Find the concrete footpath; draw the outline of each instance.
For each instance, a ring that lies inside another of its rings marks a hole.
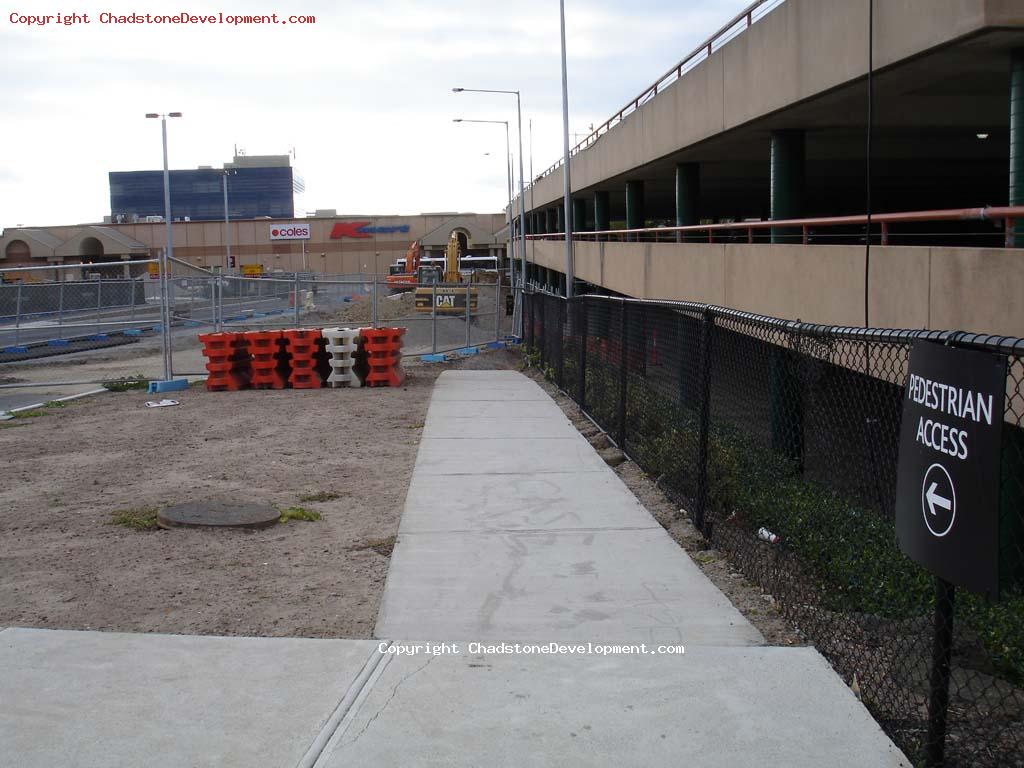
[[[0,751],[18,765],[362,766],[692,765],[707,766],[910,766],[821,656],[811,648],[765,648],[762,638],[649,515],[538,385],[516,372],[444,372],[434,389],[373,641],[173,637],[15,629],[0,631]],[[659,646],[681,646],[686,653],[655,653]],[[544,653],[551,643],[564,645],[562,653]],[[613,644],[641,653],[610,653]]]

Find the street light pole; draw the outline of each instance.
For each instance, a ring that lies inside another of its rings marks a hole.
[[[169,182],[168,147],[166,121],[167,117],[178,118],[182,117],[182,112],[171,112],[166,114],[152,113],[146,113],[146,118],[150,119],[161,118],[163,167],[164,205],[166,236],[166,241],[162,259],[161,272],[163,276],[162,294],[163,313],[162,322],[164,326],[163,340],[164,352],[164,368],[165,380],[170,380],[173,368],[170,335],[171,312],[169,307],[168,272],[173,254],[172,227]]]
[[[231,254],[231,236],[229,214],[228,187],[228,178],[231,172],[224,169],[223,178],[224,215],[225,231],[225,244],[226,248],[225,265],[225,272],[234,273],[234,265]]]
[[[505,126],[506,138],[506,155],[507,189],[509,197],[507,218],[509,250],[510,258],[512,265],[512,272],[514,276],[514,260],[511,255],[512,253],[511,247],[513,242],[512,219],[512,175],[510,144],[509,127],[509,121],[454,118],[452,122],[459,123],[473,123],[500,124]]]
[[[561,52],[563,131],[564,158],[563,163],[564,193],[564,210],[566,253],[566,298],[572,298],[573,292],[574,273],[573,256],[571,187],[570,182],[570,152],[566,52],[566,45],[564,0],[560,0]]]
[[[525,287],[526,259],[524,179],[522,121],[521,117],[521,96],[519,90],[476,89],[456,87],[451,90],[456,93],[466,92],[508,94],[515,94],[517,103],[518,136],[519,154],[519,180],[520,202],[519,230],[520,248],[520,265],[521,285]]]

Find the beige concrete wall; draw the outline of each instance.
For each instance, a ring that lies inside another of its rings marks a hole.
[[[723,131],[729,130],[866,75],[868,4],[846,0],[788,0],[633,113],[572,160],[572,189],[580,190],[680,150]],[[876,3],[875,34],[875,64],[885,67],[986,28],[999,25],[1024,26],[1024,4],[1017,0],[891,0]],[[563,178],[560,170],[537,182],[533,196],[537,207],[547,205],[563,196]]]
[[[403,255],[411,242],[450,222],[470,222],[486,242],[474,242],[479,247],[496,244],[492,234],[505,226],[503,214],[435,214],[418,216],[301,218],[291,220],[311,226],[311,239],[305,243],[309,270],[333,273],[375,272],[386,275],[390,264]],[[302,247],[299,241],[270,241],[271,226],[280,226],[289,220],[241,220],[230,222],[232,253],[239,265],[262,264],[266,270],[280,269],[290,271],[303,269]],[[172,222],[172,235],[175,258],[203,268],[224,264],[224,222]],[[409,225],[409,233],[375,234],[368,238],[331,240],[329,233],[338,221],[366,221],[378,227]],[[149,247],[155,256],[165,244],[166,228],[164,223],[95,226],[117,230]],[[83,225],[41,228],[63,242],[80,232]],[[16,238],[18,229],[12,227],[3,233]],[[0,266],[5,262],[0,250]],[[34,251],[33,258],[42,258]]]
[[[580,278],[613,291],[640,298],[697,301],[786,319],[845,326],[863,326],[864,249],[859,246],[826,246],[719,244],[577,243],[576,272]],[[888,246],[872,248],[869,288],[869,324],[874,327],[956,330],[1024,337],[1024,254],[1024,249],[940,248]],[[536,263],[564,273],[564,243],[539,241],[535,242]]]

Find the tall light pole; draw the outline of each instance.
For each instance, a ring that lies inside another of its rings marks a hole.
[[[457,87],[452,89],[454,93],[470,92],[483,93],[514,94],[517,102],[519,171],[520,213],[520,277],[521,284],[525,287],[526,260],[525,231],[524,173],[523,168],[523,145],[520,90],[474,89]]]
[[[229,176],[238,174],[236,170],[224,168],[223,173],[224,222],[225,224],[225,244],[226,248],[225,263],[225,271],[232,274],[235,270],[235,265],[231,253],[231,238],[229,212],[228,183]]]
[[[164,332],[163,335],[165,380],[170,380],[172,373],[172,355],[170,339],[170,326],[171,314],[169,306],[169,293],[167,283],[170,260],[173,254],[172,227],[169,182],[169,177],[166,117],[177,118],[183,117],[181,112],[170,112],[166,114],[152,113],[146,113],[145,117],[149,119],[161,118],[162,133],[164,203],[166,234],[166,241],[161,268],[161,274],[163,275],[162,294]]]
[[[514,261],[512,254],[511,246],[513,242],[512,219],[512,185],[510,159],[511,158],[509,132],[509,121],[454,118],[452,122],[459,123],[474,123],[497,124],[504,125],[506,134],[506,161],[508,202],[508,211],[507,218],[509,251],[510,261],[513,266],[512,272],[514,275]]]
[[[564,0],[560,0],[561,55],[562,99],[563,123],[563,141],[564,151],[563,168],[564,190],[564,211],[566,254],[566,287],[565,294],[567,298],[572,298],[573,292],[574,273],[573,256],[571,187],[570,182],[570,153],[567,78],[565,22]]]

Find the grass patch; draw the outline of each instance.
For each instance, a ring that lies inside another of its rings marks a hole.
[[[111,520],[106,524],[117,525],[140,531],[157,529],[157,507],[141,507],[121,510],[111,513]]]
[[[45,415],[43,411],[37,410],[32,410],[30,411],[21,411],[11,414],[14,419],[19,419],[36,418]]]
[[[58,409],[67,407],[67,403],[55,400],[47,402],[43,405],[44,408],[51,409],[57,408]]]
[[[141,373],[132,376],[122,377],[108,381],[102,383],[102,386],[109,391],[114,392],[121,392],[135,390],[148,389],[148,380],[143,377]]]
[[[370,549],[385,557],[390,557],[393,551],[396,541],[396,536],[392,535],[385,538],[376,538],[370,539],[359,545],[354,546],[350,549],[357,551],[362,551]]]
[[[320,513],[316,511],[307,509],[299,506],[293,506],[282,510],[279,519],[279,523],[285,524],[290,520],[313,521],[319,521],[321,517]]]
[[[317,492],[301,495],[299,497],[299,501],[303,503],[316,502],[327,502],[335,500],[341,497],[341,494],[331,491],[317,491]]]

